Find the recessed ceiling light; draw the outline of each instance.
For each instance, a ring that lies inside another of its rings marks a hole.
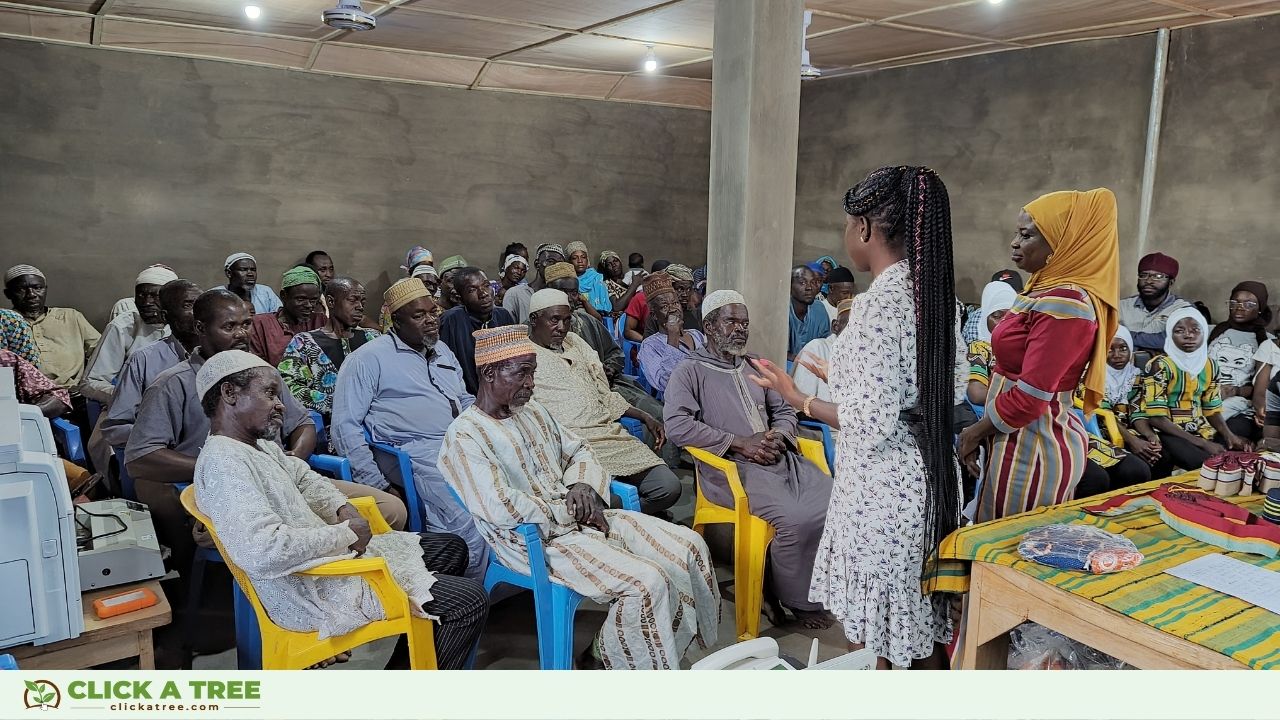
[[[648,51],[643,62],[643,68],[645,72],[655,72],[658,66],[658,62],[652,45],[646,45]]]
[[[1001,4],[1004,0],[988,0],[989,3],[993,5],[997,5]]]
[[[244,7],[244,12],[249,19],[258,19],[261,14],[261,7],[254,5],[248,5]]]

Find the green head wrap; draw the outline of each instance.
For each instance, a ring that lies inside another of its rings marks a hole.
[[[296,266],[287,271],[282,275],[281,290],[295,286],[305,284],[314,284],[319,286],[323,285],[317,273],[309,267],[305,266]]]

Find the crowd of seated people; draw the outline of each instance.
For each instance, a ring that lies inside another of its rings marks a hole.
[[[125,476],[150,510],[173,567],[183,574],[202,538],[178,501],[178,485],[195,482],[198,502],[284,626],[335,634],[382,617],[377,602],[346,581],[310,579],[311,587],[279,580],[292,569],[323,558],[382,555],[421,612],[441,618],[436,636],[440,667],[462,667],[485,619],[481,581],[492,559],[519,566],[525,556],[512,527],[531,522],[543,533],[552,577],[609,607],[619,633],[601,633],[578,661],[588,667],[676,667],[691,643],[714,643],[720,602],[714,573],[701,537],[673,523],[670,509],[682,496],[679,447],[696,447],[736,462],[753,511],[774,526],[768,611],[781,622],[789,612],[807,628],[826,628],[833,619],[806,594],[832,488],[830,477],[798,453],[801,414],[746,378],[755,371],[744,361],[748,322],[745,300],[731,291],[707,292],[706,268],[623,256],[574,243],[506,246],[491,273],[456,254],[436,265],[431,251],[415,246],[374,313],[363,283],[336,270],[333,256],[317,249],[280,275],[279,293],[259,280],[257,260],[243,251],[224,259],[226,285],[206,290],[162,264],[143,269],[101,333],[77,309],[47,305],[48,292],[66,293],[36,266],[16,264],[3,275],[11,310],[0,310],[0,367],[14,368],[19,399],[78,424],[89,439],[87,462],[111,492],[123,493]],[[1207,458],[1229,449],[1280,449],[1280,360],[1265,283],[1241,281],[1224,300],[1226,317],[1215,325],[1204,307],[1175,294],[1179,263],[1158,252],[1140,260],[1136,294],[1120,300],[1120,325],[1107,354],[1107,382],[1078,497],[1197,469]],[[853,273],[828,256],[792,268],[787,356],[803,393],[829,401],[826,365],[858,299]],[[1020,274],[1001,269],[964,320],[967,387],[957,417],[982,415],[994,366],[991,338],[1025,298]],[[376,459],[371,443],[392,445],[409,458],[423,525],[406,534],[409,495]],[[395,533],[373,537],[346,499],[371,496]],[[317,475],[305,461],[316,452],[337,454],[350,462],[352,482]],[[609,509],[609,479],[637,487],[642,513]],[[729,504],[721,472],[700,467],[706,497]],[[327,431],[319,448],[313,414]],[[302,597],[323,595],[327,602],[309,606]]]

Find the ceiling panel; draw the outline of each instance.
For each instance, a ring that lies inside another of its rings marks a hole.
[[[821,68],[855,65],[904,56],[952,49],[975,44],[972,40],[878,26],[861,26],[837,33],[810,39],[808,43],[812,63]]]
[[[1237,3],[1228,4],[1220,8],[1221,11],[1237,17],[1251,15],[1259,15],[1280,12],[1280,3],[1273,0],[1268,0],[1263,2],[1251,2],[1244,5]]]
[[[544,0],[415,0],[402,6],[409,9],[438,10],[475,16],[495,18],[534,23],[562,28],[580,29],[661,4],[667,0]]]
[[[684,65],[660,68],[658,72],[662,75],[707,79],[711,79],[713,62],[709,60]]]
[[[1154,31],[1164,27],[1175,26],[1186,23],[1190,19],[1200,17],[1193,15],[1186,15],[1179,19],[1170,20],[1166,19],[1148,22],[1096,28],[1090,30],[1068,31],[1064,33],[1052,34],[1022,39],[1018,42],[1030,45],[1050,44],[1074,40],[1084,40],[1116,37],[1139,34]]]
[[[101,0],[23,0],[21,4],[40,7],[48,7],[92,13],[96,6],[100,4]],[[1238,2],[1241,0],[1234,0]]]
[[[1186,14],[1172,8],[1143,0],[1014,0],[996,5],[986,2],[917,15],[902,21],[903,24],[974,35],[995,39],[1004,39],[1056,32],[1104,24],[1146,20]]]
[[[324,43],[313,65],[314,70],[364,76],[434,82],[466,86],[471,84],[484,65],[484,61],[441,57],[385,50],[360,46]]]
[[[712,86],[710,82],[692,79],[657,76],[638,75],[625,77],[610,97],[613,99],[681,105],[710,109],[712,100]]]
[[[107,18],[103,24],[101,44],[107,46],[157,51],[183,55],[221,58],[261,63],[287,67],[304,67],[314,46],[314,42],[217,30]]]
[[[477,87],[522,90],[572,96],[605,98],[618,82],[621,76],[494,63],[489,66]]]
[[[639,71],[647,51],[643,43],[586,34],[567,38],[539,47],[505,56],[504,60],[536,64],[620,72]],[[668,46],[655,47],[655,52],[660,64],[700,59],[707,56],[709,51]]]
[[[18,36],[74,42],[89,43],[93,19],[89,17],[45,12],[15,8],[0,7],[0,33]]]
[[[1011,49],[1008,45],[988,44],[986,45],[977,45],[959,49],[895,59],[863,66],[857,69],[865,71],[914,65],[993,52],[993,51]]]
[[[805,7],[812,10],[831,12],[853,17],[879,20],[880,19],[955,5],[966,0],[806,0]],[[980,2],[986,3],[986,0],[967,0],[971,3]]]
[[[707,49],[712,48],[715,0],[684,0],[678,3],[631,19],[597,28],[593,31],[603,34],[657,43],[667,43]]]
[[[255,0],[262,12],[258,19],[250,20],[242,11],[249,1],[207,0],[115,0],[110,9],[110,15],[142,18],[190,24],[287,35],[315,39],[322,38],[334,31],[322,23],[321,12],[336,5],[335,0]],[[365,0],[363,4],[365,11],[372,11],[381,7],[384,3]]]
[[[1242,14],[1250,14],[1258,6],[1277,5],[1273,0],[1173,0],[1177,4],[1210,12],[1221,11],[1227,12],[1233,15]]]
[[[394,9],[379,17],[376,30],[348,34],[340,39],[345,43],[387,47],[486,58],[556,37],[560,32],[507,24],[460,18],[401,9]]]

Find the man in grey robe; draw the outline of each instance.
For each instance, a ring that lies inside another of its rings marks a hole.
[[[781,621],[779,604],[790,610],[807,629],[829,628],[832,620],[819,604],[808,600],[811,575],[832,489],[832,478],[800,454],[796,437],[798,420],[794,409],[775,390],[766,390],[747,379],[756,373],[747,360],[748,312],[741,295],[731,290],[709,294],[701,307],[707,346],[694,352],[673,371],[666,389],[664,420],[668,441],[680,446],[692,446],[735,461],[753,515],[763,518],[776,530],[770,548],[766,592],[766,611],[775,625]],[[699,483],[709,501],[732,508],[732,497],[723,472],[699,463]]]

